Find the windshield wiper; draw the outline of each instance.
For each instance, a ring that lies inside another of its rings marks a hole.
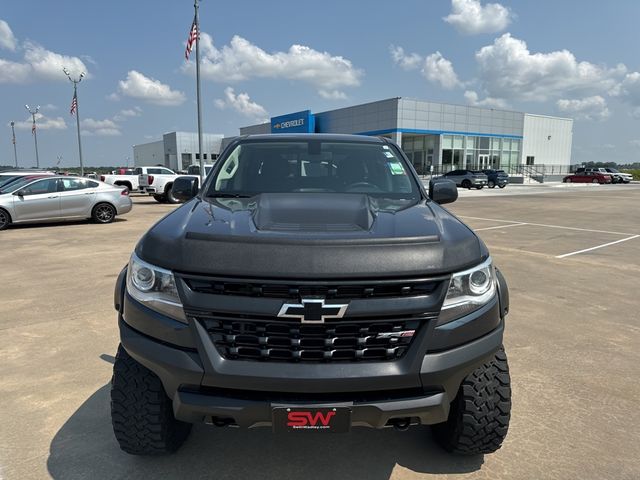
[[[231,193],[218,192],[214,192],[214,193],[207,195],[207,198],[250,198],[252,195],[243,194]]]

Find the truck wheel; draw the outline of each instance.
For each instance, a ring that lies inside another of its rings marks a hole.
[[[490,180],[488,183],[488,188],[492,188],[491,189],[495,188],[495,182]]]
[[[176,420],[173,414],[172,403],[165,393],[160,379],[153,373],[130,357],[123,347],[119,344],[111,382],[111,414],[114,433],[121,449],[127,453],[135,455],[161,455],[176,451],[185,441],[191,431],[191,424]]]
[[[471,184],[470,180],[463,180],[461,184],[462,187],[465,188],[469,189],[471,188]]]
[[[510,418],[511,402],[510,378],[506,354],[502,346],[496,353],[493,358],[470,374],[463,380],[456,398],[451,405],[451,410],[447,422],[434,426],[434,435],[437,441],[448,451],[466,455],[485,454],[492,453],[499,449],[507,433]]]
[[[506,187],[506,184],[501,184],[499,185],[498,185],[501,189]]]
[[[166,188],[165,192],[165,196],[169,204],[177,204],[181,202],[175,197],[174,196],[172,192],[172,184]]]
[[[153,197],[156,201],[160,203],[164,203],[166,202],[166,198],[164,195],[160,195],[154,194]]]

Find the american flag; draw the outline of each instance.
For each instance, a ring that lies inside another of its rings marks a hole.
[[[32,124],[32,130],[31,128],[32,134],[33,135],[35,135],[36,129],[36,125],[35,120]]]
[[[189,35],[186,46],[185,54],[185,58],[189,61],[189,56],[197,39],[198,35],[198,27],[195,16],[190,30]]]
[[[71,103],[70,114],[73,115],[77,112],[77,93],[74,92],[74,95]]]

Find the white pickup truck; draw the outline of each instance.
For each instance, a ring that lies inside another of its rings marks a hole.
[[[155,200],[161,203],[167,202],[173,204],[181,202],[174,197],[171,190],[175,179],[184,175],[179,175],[168,169],[163,167],[157,167],[156,170],[162,170],[162,173],[154,173],[153,169],[149,167],[142,167],[148,170],[145,174],[140,174],[138,178],[140,189],[153,196]],[[187,176],[199,176],[199,166],[195,165],[188,166]],[[214,164],[204,164],[205,176],[208,175]]]
[[[113,185],[127,187],[130,192],[139,192],[138,175],[133,169],[118,169],[109,174],[99,176],[100,181]]]
[[[174,180],[179,176],[175,172],[165,167],[139,167],[135,170],[141,170],[138,176],[139,189],[154,197],[152,198],[161,203],[165,202],[174,203],[180,202],[172,196],[171,189]]]

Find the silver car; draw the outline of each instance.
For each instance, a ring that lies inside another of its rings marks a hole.
[[[9,184],[0,191],[0,230],[6,229],[11,224],[90,218],[97,223],[111,223],[117,215],[128,213],[132,208],[132,203],[127,189],[85,178],[69,176],[53,176],[36,178],[29,176]]]

